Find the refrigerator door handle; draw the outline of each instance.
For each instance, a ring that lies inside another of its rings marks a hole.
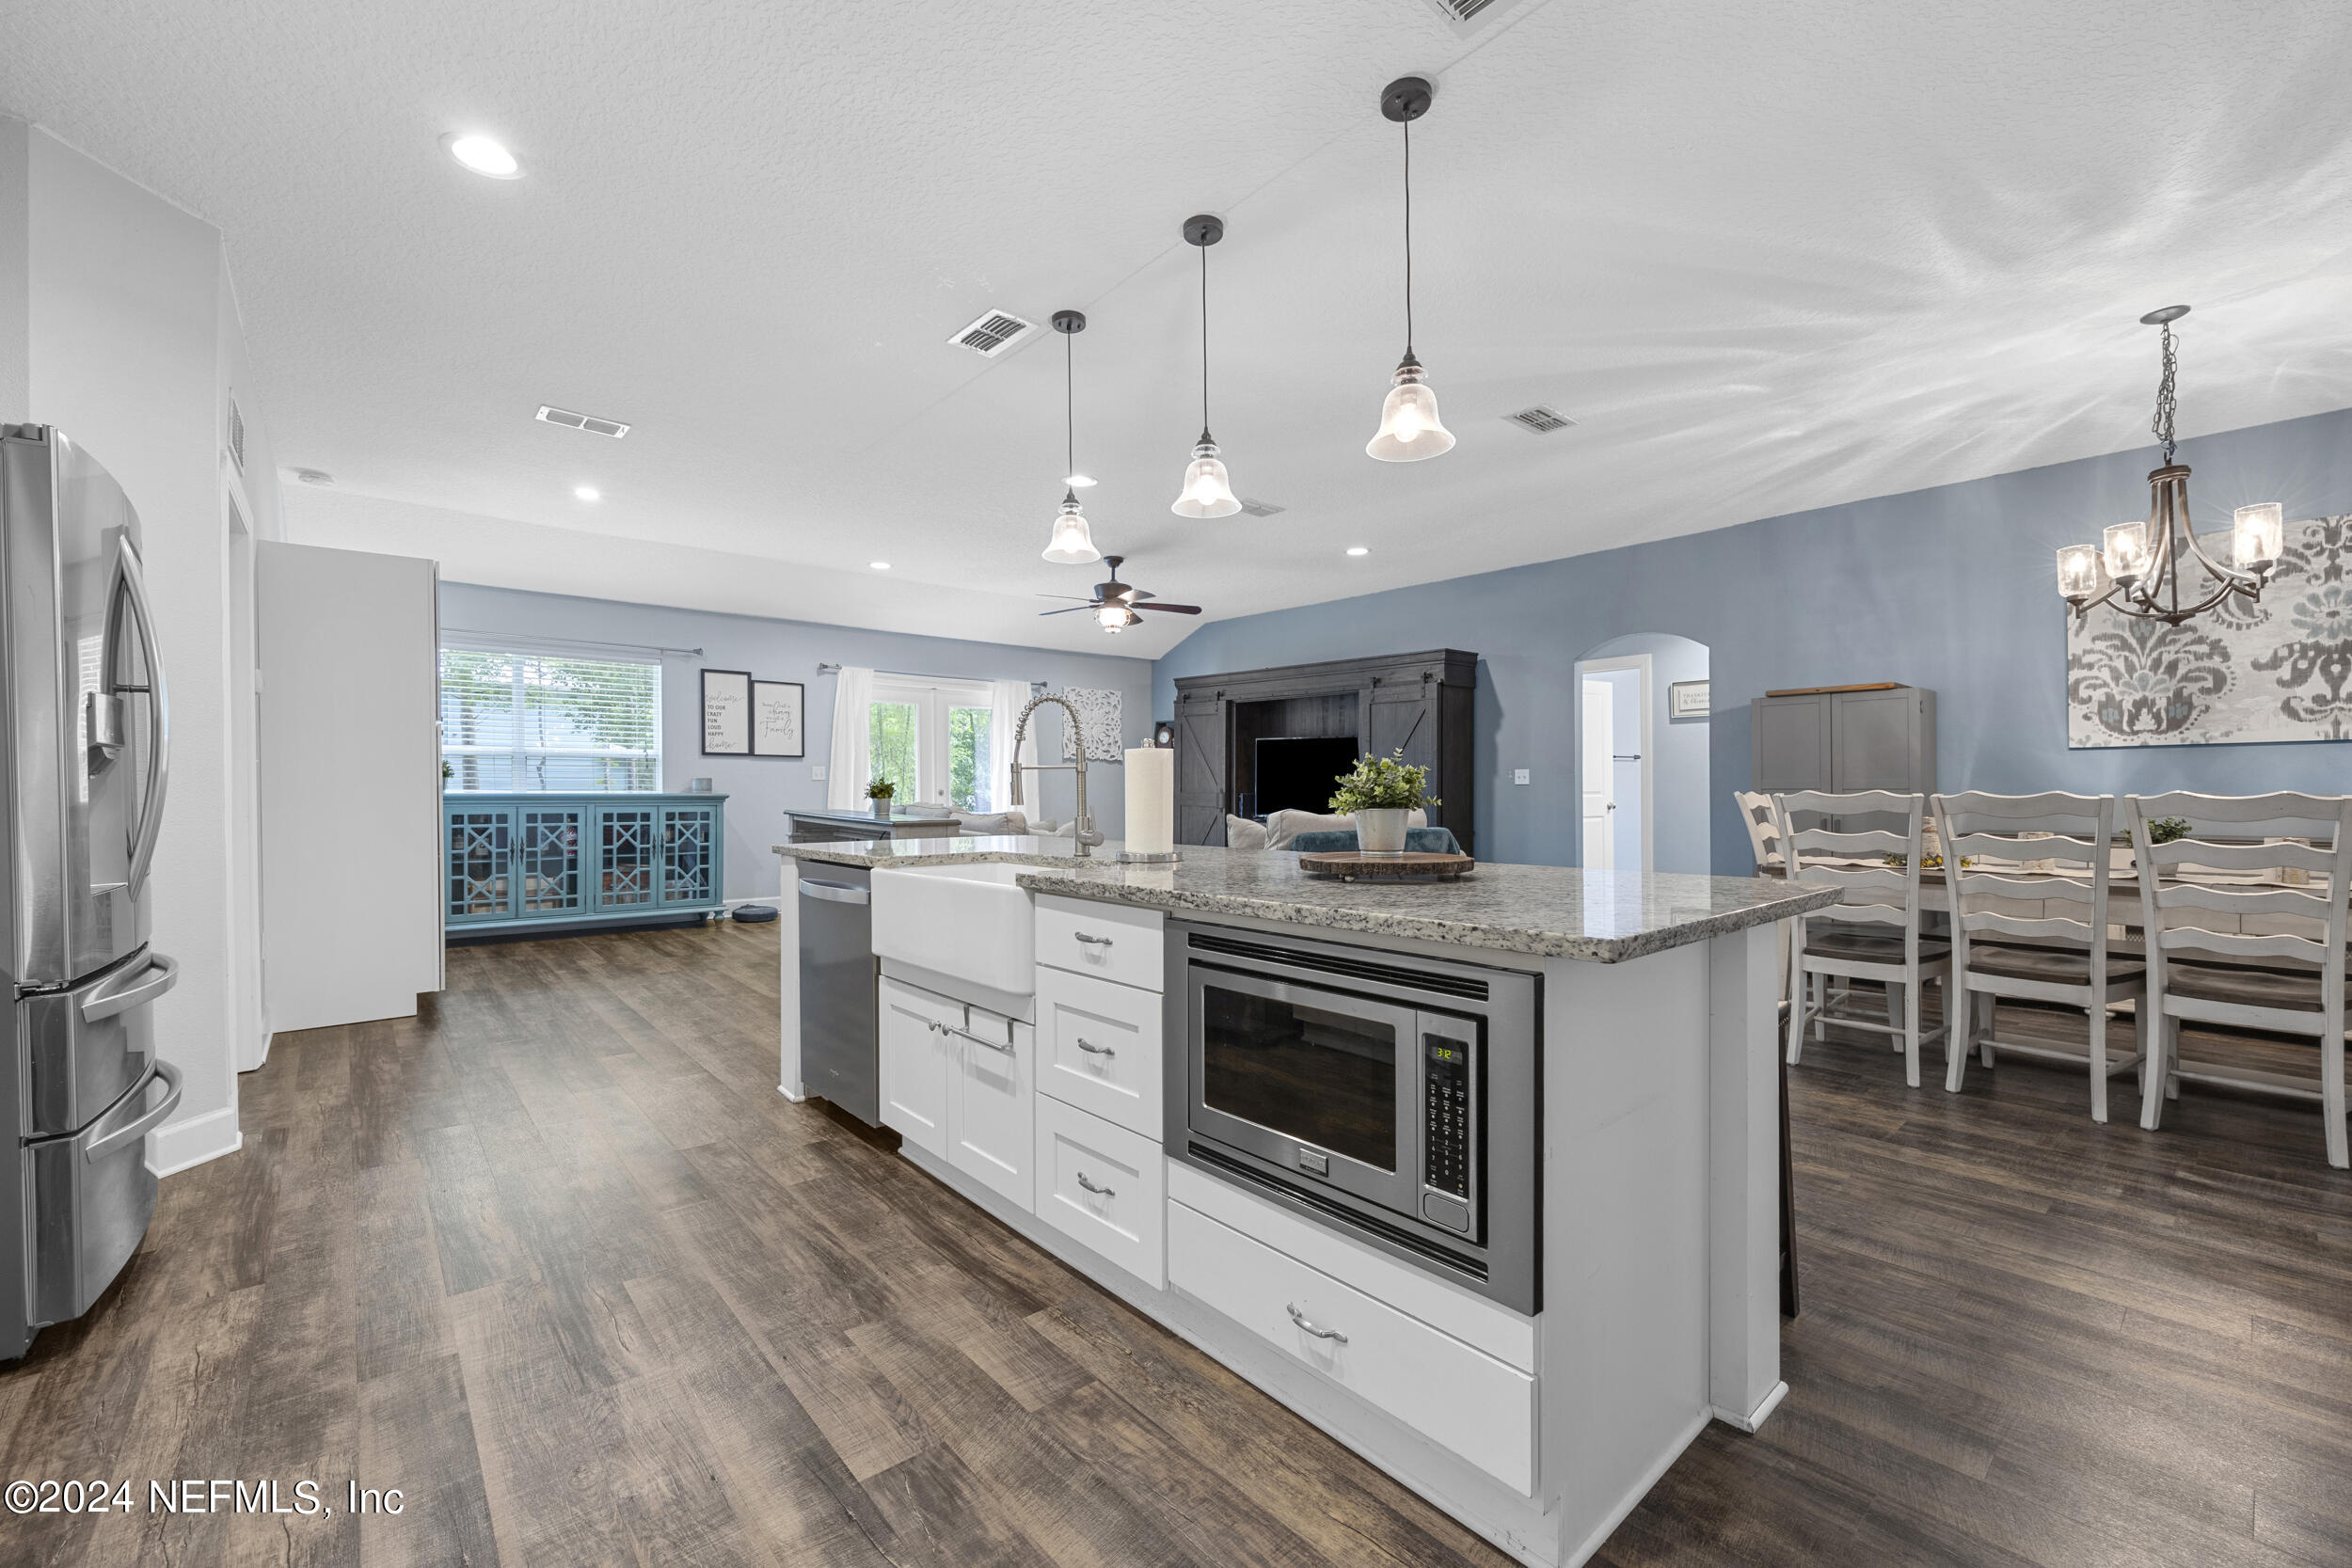
[[[87,1163],[96,1164],[108,1155],[140,1139],[169,1117],[181,1102],[183,1092],[183,1075],[177,1068],[158,1057],[153,1073],[165,1082],[168,1091],[162,1102],[149,1109],[130,1123],[90,1142],[85,1155]]]
[[[155,636],[153,618],[137,554],[126,532],[118,536],[119,563],[141,642],[147,673],[152,744],[149,750],[147,787],[138,828],[134,839],[127,883],[135,895],[145,879],[159,838],[168,777],[169,735],[165,678]]]
[[[151,952],[145,968],[135,971],[127,971],[100,983],[79,1006],[84,1022],[95,1023],[151,1001],[173,989],[180,975],[180,962],[163,954]],[[137,982],[123,985],[135,974]]]

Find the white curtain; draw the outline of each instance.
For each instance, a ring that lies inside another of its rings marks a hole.
[[[1013,740],[1019,715],[1032,695],[1030,684],[1024,680],[999,680],[992,683],[992,711],[990,745],[991,771],[988,810],[1000,813],[1010,810]],[[1026,766],[1038,762],[1037,737],[1034,726],[1023,739],[1020,761]],[[1038,815],[1038,802],[1032,799],[1025,809],[1033,820]]]
[[[870,710],[875,672],[869,668],[842,667],[836,680],[828,776],[827,807],[834,810],[858,810],[866,807],[865,789],[870,779]]]

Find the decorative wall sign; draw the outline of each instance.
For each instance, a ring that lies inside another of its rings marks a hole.
[[[1088,761],[1119,763],[1124,759],[1122,694],[1118,690],[1065,688],[1057,694],[1068,701],[1077,713],[1087,743]],[[1062,761],[1075,761],[1075,749],[1071,740],[1070,725],[1063,724]]]
[[[1669,689],[1669,720],[1708,718],[1710,714],[1710,682],[1707,680],[1671,682]]]
[[[804,757],[804,687],[800,683],[756,680],[751,682],[751,722],[752,754],[764,757],[797,758]]]
[[[2352,739],[2352,514],[2289,524],[2281,558],[2258,604],[2233,597],[2184,626],[2130,618],[2101,606],[2078,621],[2069,612],[2067,679],[2069,746],[2076,748]]]
[[[707,755],[752,755],[750,673],[705,669],[701,673],[703,724],[702,752]]]

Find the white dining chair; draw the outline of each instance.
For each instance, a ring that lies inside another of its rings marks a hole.
[[[1839,889],[1842,902],[1793,921],[1794,983],[1799,1004],[1789,1033],[1787,1060],[1797,1064],[1808,1024],[1824,1039],[1828,1022],[1892,1036],[1905,1058],[1906,1083],[1919,1086],[1921,1047],[1945,1032],[1947,1024],[1921,1033],[1921,987],[1931,978],[1945,986],[1949,1021],[1949,943],[1923,936],[1920,881],[1925,796],[1872,791],[1854,793],[1793,792],[1775,796],[1779,837],[1791,884]],[[1864,992],[1832,993],[1832,980],[1874,980],[1885,985],[1885,1023],[1864,1019],[1855,1012]],[[1904,829],[1852,830],[1851,817],[1899,818]],[[1806,817],[1825,818],[1838,826],[1797,827]]]
[[[2146,992],[2146,963],[2137,956],[2111,952],[2109,915],[2111,844],[2117,818],[2116,800],[2055,792],[2015,797],[1966,792],[1932,798],[1951,905],[1952,982],[1947,996],[1947,1089],[1961,1092],[1972,1050],[1992,1069],[1998,1052],[2088,1065],[2093,1121],[2108,1121],[2108,1079],[2137,1066],[2145,1076],[2147,1006],[2136,1004],[2134,1050],[2111,1053],[2107,1048],[2108,1007]],[[2090,1024],[2087,1053],[2043,1042],[1996,1038],[1994,1034],[1995,1000],[2004,997],[2060,1004],[2085,1010]]]
[[[2352,901],[2352,797],[2321,797],[2294,793],[2229,798],[2179,792],[2127,800],[2147,933],[2153,1062],[2143,1091],[2142,1127],[2157,1130],[2164,1101],[2181,1081],[2206,1083],[2320,1101],[2328,1164],[2352,1168],[2347,1144],[2345,1063],[2347,901]],[[2319,1053],[2318,1080],[2180,1057],[2179,1028],[2183,1021],[2315,1037]],[[2256,874],[2274,868],[2305,874],[2301,885],[2230,885],[2186,879],[2201,871]],[[2185,820],[2189,833],[2166,843],[2154,843],[2152,826],[2169,817]]]

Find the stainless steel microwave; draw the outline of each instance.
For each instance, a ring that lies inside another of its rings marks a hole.
[[[1540,1310],[1540,977],[1534,974],[1249,929],[1170,920],[1167,927],[1166,1148],[1169,1155],[1336,1227],[1525,1313]]]

